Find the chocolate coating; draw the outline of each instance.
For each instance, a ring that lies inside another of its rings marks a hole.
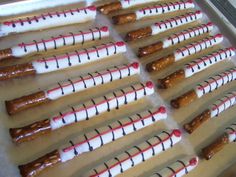
[[[159,42],[154,43],[150,45],[139,48],[138,55],[139,57],[143,57],[151,54],[161,50],[163,49],[163,44],[160,40]]]
[[[2,60],[7,58],[12,57],[12,50],[9,48],[7,49],[0,50],[0,60]]]
[[[114,16],[112,17],[114,24],[120,25],[123,24],[134,22],[136,21],[136,17],[137,18],[135,13],[126,13],[128,14],[123,14]]]
[[[120,2],[111,2],[113,3],[106,4],[102,6],[98,7],[98,10],[103,14],[108,14],[115,11],[122,9],[122,6]]]
[[[177,109],[181,107],[187,106],[188,105],[194,101],[198,98],[196,93],[195,90],[191,90],[178,97],[172,100],[171,99],[171,103],[172,107]]]
[[[126,37],[126,41],[132,41],[146,37],[151,36],[152,32],[152,31],[151,27],[147,27],[143,28],[129,32],[127,33]]]
[[[181,69],[173,73],[162,79],[159,79],[158,81],[160,88],[161,88],[165,89],[170,88],[174,86],[185,79],[185,74],[183,69]]]

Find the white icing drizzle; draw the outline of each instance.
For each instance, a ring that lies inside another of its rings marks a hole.
[[[195,74],[206,69],[215,64],[221,61],[231,57],[235,55],[235,48],[231,47],[229,48],[221,49],[217,51],[202,57],[192,61],[190,63],[186,64],[184,68],[185,75],[186,79],[188,77],[190,77]]]
[[[186,157],[181,159],[180,159],[173,163],[161,170],[157,172],[151,176],[149,177],[181,177],[186,175],[195,168],[197,167],[199,161],[198,157]]]
[[[195,6],[193,2],[189,0],[189,1],[184,2],[182,1],[166,3],[158,5],[150,6],[152,7],[145,7],[141,9],[140,9],[135,12],[137,20],[147,17],[154,16],[162,14],[176,11],[181,10],[192,8]]]
[[[236,104],[236,91],[232,91],[216,101],[214,104],[212,104],[210,108],[211,112],[211,117],[216,117],[222,112],[228,109]]]
[[[135,114],[126,118],[121,119],[117,120],[106,126],[101,127],[83,135],[80,139],[80,141],[76,140],[70,141],[70,142],[69,146],[68,144],[61,148],[60,152],[60,156],[63,162],[67,161],[83,153],[87,152],[92,151],[104,145],[123,137],[134,132],[156,123],[156,122],[167,118],[166,108],[162,106],[158,108],[154,108],[143,112]]]
[[[83,44],[88,41],[100,40],[105,37],[109,36],[109,32],[108,27],[104,26],[105,27],[98,27],[94,28],[84,31],[80,31],[77,33],[70,33],[65,35],[61,35],[54,37],[49,38],[51,39],[43,39],[39,41],[33,40],[33,42],[29,43],[25,43],[23,42],[11,48],[13,56],[17,57],[21,57],[31,53],[45,51],[45,52],[51,49],[56,49],[65,46],[75,45],[79,43]]]
[[[221,43],[223,40],[223,35],[219,34],[216,35],[211,37],[204,38],[204,39],[197,42],[196,42],[189,44],[186,46],[176,50],[174,53],[175,59],[175,61],[178,61],[184,58],[197,53],[208,48]]]
[[[162,21],[158,22],[151,26],[152,31],[152,35],[155,35],[168,30],[171,29],[187,24],[195,21],[201,19],[203,15],[201,11],[195,11],[197,12],[193,12],[187,13],[184,15],[179,16]]]
[[[124,42],[118,42],[114,43],[113,42],[105,44],[98,46],[94,46],[91,48],[81,50],[77,50],[74,52],[63,54],[65,55],[54,56],[47,58],[38,59],[38,60],[32,62],[34,68],[37,74],[50,72],[67,68],[80,65],[98,60],[100,60],[117,54],[126,52],[126,46]]]
[[[236,123],[233,123],[233,124],[226,128],[225,132],[228,136],[229,140],[229,142],[236,142]]]
[[[224,85],[228,84],[228,83],[233,81],[236,80],[236,67],[231,69],[230,69],[221,73],[211,77],[204,81],[199,84],[198,85],[195,89],[195,91],[197,94],[197,95],[199,98],[206,94],[211,92],[219,88]]]
[[[159,134],[149,139],[138,145],[137,145],[121,154],[117,156],[97,167],[92,170],[91,171],[89,176],[92,177],[101,177],[116,176],[133,167],[149,159],[154,156],[155,156],[172,147],[176,144],[181,140],[181,134],[180,130],[174,130],[170,131],[163,131]]]
[[[132,76],[139,73],[140,72],[140,68],[139,63],[135,62],[134,63],[112,67],[102,71],[91,73],[86,74],[88,75],[77,77],[78,78],[68,79],[69,80],[63,82],[59,82],[56,86],[51,87],[51,88],[46,90],[45,92],[47,96],[50,100],[55,100],[61,97],[78,92],[84,90],[100,85],[101,85],[117,80]]]
[[[120,2],[123,9],[124,7],[124,9],[132,7],[137,5],[141,5],[146,3],[157,2],[161,0],[144,0],[146,1],[140,0],[120,0]]]
[[[189,39],[192,38],[199,36],[205,33],[208,33],[213,30],[213,25],[210,21],[209,23],[200,25],[201,26],[193,27],[194,28],[189,28],[178,33],[173,34],[170,36],[166,38],[162,41],[163,43],[163,48],[167,48],[173,45],[175,45],[181,43],[181,42]]]
[[[21,18],[10,21],[4,21],[4,22],[0,24],[0,36],[5,36],[11,33],[19,33],[23,32],[32,31],[43,29],[60,26],[72,24],[76,23],[80,23],[94,19],[95,19],[96,15],[96,7],[94,6],[88,6],[90,7],[72,9],[63,11],[55,12],[50,12],[36,16],[31,17]]]
[[[79,121],[88,120],[99,114],[106,112],[108,112],[113,109],[118,109],[123,105],[133,102],[145,97],[145,96],[150,95],[154,93],[154,88],[153,83],[149,81],[145,84],[139,83],[141,84],[136,84],[125,88],[114,91],[101,97],[96,98],[85,102],[85,103],[70,107],[69,109],[62,112],[54,116],[50,119],[50,125],[53,130],[56,129],[63,127],[70,124],[75,123]]]

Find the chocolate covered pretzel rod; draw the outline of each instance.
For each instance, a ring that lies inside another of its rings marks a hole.
[[[178,16],[173,18],[167,19],[163,21],[158,22],[150,26],[138,29],[127,33],[126,38],[127,41],[132,41],[146,37],[153,35],[155,35],[180,26],[193,22],[202,18],[203,15],[201,11],[197,11],[193,12],[187,13],[184,15]]]
[[[173,64],[178,61],[183,59],[191,55],[197,54],[198,53],[204,50],[219,44],[223,41],[223,35],[219,34],[217,34],[217,35],[209,37],[207,37],[199,41],[191,43],[181,48],[175,50],[173,53],[163,57],[155,61],[151,62],[146,65],[146,68],[148,72],[160,71]]]
[[[191,171],[197,167],[199,159],[197,158],[199,157],[187,157],[180,159],[173,163],[161,170],[155,173],[151,176],[149,177],[181,177],[186,175]]]
[[[232,91],[221,98],[219,99],[207,109],[193,119],[191,122],[184,124],[184,128],[187,132],[191,134],[194,131],[205,122],[211,118],[217,117],[220,113],[232,107],[236,104],[236,91]]]
[[[180,43],[184,41],[201,35],[205,33],[208,33],[213,30],[213,25],[210,21],[209,23],[200,25],[196,27],[186,29],[178,33],[175,33],[164,39],[163,40],[149,45],[139,48],[138,55],[140,57],[148,56],[149,55],[162,50],[164,49]]]
[[[5,21],[0,24],[0,37],[10,35],[8,34],[17,33],[21,33],[29,31],[35,31],[39,30],[44,29],[61,26],[72,24],[85,22],[96,18],[96,7],[94,6],[88,6],[90,7],[79,8],[66,10],[62,11],[50,12],[35,16],[31,17],[21,18],[9,21]]]
[[[112,17],[114,23],[119,25],[122,24],[133,22],[134,22],[141,19],[162,14],[188,9],[196,7],[195,6],[192,0],[188,0],[185,2],[181,1],[170,3],[166,3],[159,5],[150,6],[139,9],[134,12],[118,15]]]
[[[159,79],[158,81],[161,88],[168,88],[172,87],[176,85],[180,82],[184,80],[184,79],[192,76],[210,67],[215,64],[227,59],[229,59],[235,55],[235,48],[231,47],[229,48],[221,49],[212,53],[192,61],[186,64],[185,64],[184,68],[181,69],[176,71],[162,79]]]
[[[235,80],[236,80],[236,66],[235,68],[229,69],[225,71],[214,76],[209,77],[208,79],[198,84],[196,87],[180,96],[172,100],[171,99],[171,103],[172,107],[177,108],[179,108],[188,105],[198,99],[205,95]]]
[[[222,150],[225,146],[226,145],[233,142],[236,142],[236,123],[233,124],[226,128],[224,134],[222,135],[217,139],[209,145],[206,147],[202,149],[203,156],[204,156],[206,160],[208,160],[212,158],[216,153]]]
[[[69,109],[59,113],[53,116],[49,119],[44,119],[46,120],[36,122],[32,124],[23,127],[17,128],[11,128],[10,131],[11,136],[14,142],[21,143],[19,142],[28,141],[34,139],[42,135],[71,124],[79,122],[79,121],[88,120],[95,117],[95,116],[105,112],[108,112],[114,109],[118,109],[122,106],[131,103],[154,93],[154,88],[153,83],[149,81],[145,84],[138,84],[127,87],[123,89],[117,90],[101,97],[96,98],[85,102],[85,103],[70,107]]]
[[[163,119],[166,119],[167,115],[165,107],[161,107],[152,109],[139,113],[133,115],[126,118],[120,119],[109,124],[105,126],[95,129],[90,132],[80,136],[62,147],[55,151],[58,155],[57,157],[57,161],[62,163],[72,159],[77,156],[83,153],[92,151],[104,145],[123,137],[134,132],[144,128],[153,124]],[[49,167],[54,166],[54,164],[48,164],[47,167],[44,161],[36,160],[27,164],[19,166],[22,177],[32,177],[38,175],[42,171]],[[49,160],[52,157],[49,155],[42,157]],[[36,163],[38,163],[41,165],[36,166]],[[38,158],[41,159],[43,158]]]
[[[102,71],[97,71],[93,73],[88,73],[87,75],[81,76],[75,78],[67,79],[66,81],[60,82],[59,82],[55,85],[50,87],[49,89],[43,90],[27,95],[12,100],[6,101],[6,108],[9,115],[11,115],[24,110],[55,100],[65,96],[85,90],[96,86],[101,85],[117,80],[132,76],[139,73],[140,71],[140,67],[138,63],[134,62],[135,63],[128,64],[112,67]]]
[[[115,43],[112,42],[104,44],[98,46],[94,46],[91,48],[79,50],[75,50],[75,52],[67,53],[60,55],[55,55],[51,57],[46,58],[42,58],[34,61],[32,63],[28,63],[10,66],[0,68],[0,81],[23,76],[40,74],[60,70],[71,67],[80,65],[98,60],[99,60],[122,53],[126,52],[126,46],[124,42],[120,41]]]
[[[42,51],[46,52],[51,49],[57,49],[64,46],[69,46],[79,44],[83,44],[88,41],[100,40],[105,37],[109,36],[109,32],[108,27],[104,26],[102,27],[98,27],[94,28],[84,31],[80,31],[77,33],[72,33],[72,32],[68,34],[56,36],[57,37],[52,37],[48,39],[43,39],[38,41],[34,40],[31,42],[27,43],[23,42],[17,45],[7,49],[0,50],[0,60],[5,58],[12,57],[18,58],[21,57],[25,56],[29,54],[42,52]]]

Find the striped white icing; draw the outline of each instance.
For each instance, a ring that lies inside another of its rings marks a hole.
[[[195,11],[197,12],[193,12],[187,13],[184,15],[179,16],[162,21],[158,22],[151,26],[152,31],[152,35],[155,35],[168,30],[171,29],[187,24],[195,21],[201,19],[203,15],[201,11]]]
[[[153,83],[149,81],[145,84],[139,83],[141,84],[136,84],[125,88],[114,91],[105,95],[104,96],[89,100],[82,104],[77,105],[69,108],[69,109],[64,111],[57,114],[51,118],[50,119],[50,125],[52,129],[57,129],[65,126],[79,121],[88,120],[99,114],[106,112],[108,112],[113,109],[117,109],[121,106],[135,101],[145,97],[145,96],[150,95],[154,93],[154,88]]]
[[[225,60],[228,58],[230,58],[235,55],[235,48],[232,47],[230,48],[221,49],[217,51],[202,57],[192,61],[190,63],[186,64],[184,68],[185,76],[186,78],[191,76],[206,69],[215,64],[221,62],[219,61]]]
[[[54,37],[49,38],[51,39],[43,39],[39,41],[33,40],[33,42],[27,43],[23,42],[11,48],[13,56],[17,57],[21,57],[31,53],[39,52],[43,51],[47,51],[51,49],[56,49],[65,46],[75,45],[80,43],[83,44],[88,41],[96,40],[100,40],[105,37],[109,36],[109,32],[108,27],[104,26],[104,27],[97,28],[93,28],[85,31],[80,31],[77,33],[69,33],[65,35],[61,35]]]
[[[144,0],[146,1],[140,0],[120,0],[120,1],[122,8],[125,8],[123,9],[128,8],[129,8],[134,6],[143,4],[148,3],[161,1],[159,0]]]
[[[54,12],[50,12],[36,16],[31,17],[21,18],[10,21],[5,21],[0,24],[0,36],[5,36],[11,33],[19,33],[23,32],[32,31],[43,29],[60,26],[72,24],[76,23],[80,23],[94,19],[95,19],[96,15],[96,7],[94,6],[88,6],[90,7],[72,9],[63,11]]]
[[[77,77],[78,78],[68,79],[69,80],[62,82],[57,82],[59,83],[55,86],[50,87],[52,88],[46,90],[45,92],[47,96],[50,100],[54,100],[67,95],[71,94],[88,89],[93,87],[111,82],[117,80],[138,74],[140,72],[140,68],[139,64],[135,62],[130,64],[117,66],[109,68],[105,70],[97,72],[86,74],[88,75]]]
[[[162,106],[158,108],[154,108],[143,112],[132,115],[132,116],[115,121],[106,126],[101,127],[83,135],[83,136],[80,137],[80,140],[76,140],[70,141],[70,142],[69,146],[68,144],[61,148],[60,153],[60,155],[62,162],[68,161],[76,156],[86,152],[92,151],[104,145],[123,137],[134,132],[156,123],[156,122],[167,118],[166,108]]]
[[[228,136],[229,140],[229,142],[236,142],[236,123],[233,123],[233,124],[226,128],[225,132]]]
[[[173,163],[161,170],[150,176],[151,177],[181,177],[186,175],[190,172],[197,167],[199,161],[198,157],[187,157],[180,159]]]
[[[104,44],[99,46],[95,46],[91,48],[81,50],[77,50],[74,52],[63,54],[65,55],[54,56],[47,58],[38,59],[38,60],[32,62],[32,64],[37,74],[50,72],[67,68],[75,66],[80,65],[98,60],[100,60],[117,54],[126,52],[126,46],[124,42],[118,42],[114,43],[112,42],[110,43]]]
[[[149,139],[138,145],[134,146],[130,149],[122,153],[108,161],[97,167],[96,167],[92,170],[91,171],[88,176],[93,177],[103,177],[116,176],[137,165],[151,158],[152,157],[156,156],[166,150],[171,148],[181,140],[181,134],[180,130],[174,130],[170,131],[163,131],[159,134]]]

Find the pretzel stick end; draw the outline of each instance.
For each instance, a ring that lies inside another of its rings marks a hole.
[[[101,13],[106,15],[112,12],[122,9],[122,6],[120,2],[111,2],[113,3],[106,4],[102,6],[98,7],[98,9]]]
[[[138,56],[141,57],[143,57],[154,53],[159,51],[163,49],[163,44],[160,40],[159,42],[151,44],[151,45],[146,46],[139,48],[138,52]]]
[[[0,62],[1,60],[14,56],[12,54],[12,50],[9,48],[7,49],[0,50]]]
[[[137,18],[135,13],[126,13],[128,14],[117,15],[112,17],[113,23],[117,25],[125,24],[127,23],[131,23],[136,21],[136,17]]]
[[[186,106],[188,105],[194,101],[198,98],[196,92],[193,90],[191,90],[178,97],[172,100],[171,101],[171,105],[173,108],[180,109],[178,108]]]
[[[147,27],[139,29],[138,29],[127,33],[126,38],[125,36],[126,40],[127,41],[132,41],[136,40],[150,36],[151,36],[152,32],[152,31],[151,27]]]

